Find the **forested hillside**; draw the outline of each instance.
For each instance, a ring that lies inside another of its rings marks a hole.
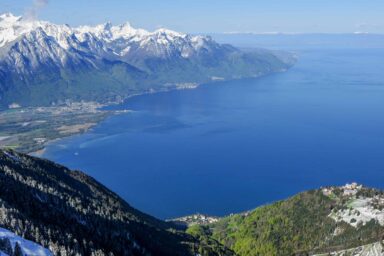
[[[304,192],[287,199],[265,206],[259,207],[254,210],[241,214],[236,214],[222,219],[210,225],[196,225],[189,228],[188,232],[198,237],[207,237],[216,239],[229,248],[233,249],[238,255],[303,255],[319,253],[326,253],[360,246],[382,240],[384,233],[384,191],[366,188],[356,184],[349,184],[342,187],[332,187]]]
[[[0,150],[0,227],[5,228],[24,238],[35,242],[52,251],[54,255],[195,255],[198,251],[205,255],[217,255],[221,251],[220,255],[231,255],[231,252],[219,244],[211,245],[201,243],[195,238],[181,231],[176,230],[171,224],[156,219],[133,208],[119,197],[92,178],[79,171],[72,171],[64,167],[51,162],[10,151]]]

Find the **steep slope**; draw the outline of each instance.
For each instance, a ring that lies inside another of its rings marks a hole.
[[[384,234],[384,193],[378,190],[370,189],[353,184],[342,187],[333,187],[310,191],[301,193],[286,200],[280,201],[270,205],[259,207],[252,211],[242,214],[238,214],[224,218],[210,225],[191,226],[188,232],[197,237],[210,237],[216,239],[233,250],[239,255],[303,255],[332,252],[380,241]]]
[[[23,105],[45,105],[65,99],[82,100],[111,100],[122,91],[137,87],[137,82],[147,77],[143,72],[127,63],[116,60],[108,60],[96,55],[76,38],[72,29],[67,26],[59,26],[44,22],[23,22],[21,18],[8,15],[7,19],[3,14],[0,18],[0,42],[3,35],[2,47],[0,47],[0,90],[1,104],[6,105],[12,102],[19,102]],[[7,26],[2,23],[10,19],[15,22],[6,22]],[[19,35],[5,39],[11,35]],[[141,86],[145,89],[145,85]]]
[[[273,72],[283,71],[294,64],[294,57],[282,58],[277,54],[264,50],[249,52],[243,52],[231,46],[218,44],[209,37],[188,35],[165,29],[160,29],[153,32],[133,28],[128,23],[116,26],[108,23],[93,27],[85,26],[74,28],[67,25],[58,25],[43,21],[29,21],[11,14],[2,14],[0,20],[0,106],[5,107],[13,103],[21,105],[45,105],[69,99],[74,100],[90,100],[107,101],[126,97],[134,93],[173,88],[186,83],[204,83],[219,79],[234,79],[244,77],[255,77]]]
[[[0,227],[5,228],[24,238],[35,242],[52,251],[53,255],[195,255],[198,251],[203,255],[217,255],[217,251],[224,255],[231,255],[232,253],[218,243],[212,245],[204,241],[200,242],[191,236],[176,230],[169,224],[142,213],[133,208],[112,192],[87,175],[78,171],[71,171],[61,166],[48,161],[9,151],[1,150],[0,155]]]

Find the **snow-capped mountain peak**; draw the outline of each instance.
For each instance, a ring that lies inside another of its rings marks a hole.
[[[57,25],[44,21],[27,20],[20,16],[15,16],[10,13],[0,15],[0,48],[13,41],[14,41],[22,36],[40,28],[49,36],[54,37],[62,47],[66,48],[69,46],[63,41],[65,36],[72,33],[72,29],[67,25]]]
[[[182,33],[181,33],[171,30],[165,28],[161,28],[156,30],[152,33],[155,34],[167,35],[173,37],[184,37],[187,35]]]
[[[22,34],[30,30],[30,29],[26,28],[31,26],[19,26],[18,24],[21,22],[22,18],[21,16],[15,16],[10,13],[6,13],[1,15],[0,16],[0,47],[4,46],[5,44],[14,40],[21,34]]]
[[[141,29],[137,29],[133,28],[129,22],[127,22],[116,26],[112,26],[111,29],[110,29],[113,35],[114,39],[123,38],[129,38],[130,36],[139,35],[146,35],[149,33],[146,31]]]
[[[200,36],[193,36],[163,28],[151,31],[135,28],[128,22],[118,25],[114,25],[110,22],[93,26],[86,26],[72,27],[66,24],[60,25],[44,21],[24,19],[20,16],[16,16],[10,13],[0,15],[0,69],[0,75],[6,73],[10,70],[14,70],[22,80],[27,80],[35,72],[45,72],[45,70],[57,70],[64,68],[76,69],[77,66],[98,68],[102,66],[104,61],[120,61],[144,71],[154,70],[154,67],[147,66],[145,60],[152,59],[175,61],[179,59],[189,59],[199,56],[199,52],[203,50],[204,54],[216,49],[227,51],[208,37]]]
[[[184,58],[191,55],[192,51],[197,50],[204,44],[210,40],[204,40],[204,37],[192,36],[163,28],[158,29],[152,32],[142,29],[135,28],[128,22],[118,25],[114,25],[110,22],[94,26],[82,26],[73,28],[68,25],[59,25],[44,21],[26,20],[20,16],[16,16],[10,13],[0,15],[0,48],[41,27],[47,36],[52,37],[64,50],[70,50],[71,48],[84,50],[84,44],[88,45],[89,49],[85,49],[94,51],[96,48],[98,52],[103,51],[109,53],[113,53],[118,56],[125,56],[133,49],[138,47],[159,57],[163,57],[170,54],[178,54]],[[188,54],[185,54],[186,48],[192,48],[188,50]]]
[[[97,25],[93,27],[89,26],[81,26],[77,28],[74,28],[75,33],[80,37],[78,38],[85,38],[84,34],[88,34],[90,33],[94,35],[99,39],[104,41],[109,42],[120,39],[127,39],[135,37],[142,37],[149,34],[149,32],[141,29],[136,29],[131,26],[129,22],[114,26],[109,22],[103,24]]]
[[[110,22],[94,26],[86,26],[72,27],[66,24],[60,25],[45,21],[27,19],[7,13],[0,16],[0,100],[0,105],[8,106],[20,100],[24,101],[39,102],[41,97],[31,97],[45,93],[47,103],[58,100],[76,98],[109,100],[122,95],[127,95],[134,91],[140,91],[144,88],[149,89],[153,87],[168,87],[177,84],[195,82],[210,82],[213,76],[230,79],[248,76],[258,76],[262,74],[286,68],[290,63],[283,62],[271,53],[268,53],[268,58],[262,55],[242,52],[234,47],[217,43],[211,38],[207,36],[197,36],[181,33],[163,28],[152,31],[136,28],[129,23],[114,25]],[[97,91],[93,94],[89,92],[90,88]],[[32,87],[36,94],[29,93]],[[28,90],[22,90],[17,88],[28,88]],[[110,84],[114,86],[109,89]]]
[[[16,16],[11,13],[4,13],[0,15],[0,20],[3,21],[14,22],[21,19],[21,16]]]
[[[135,28],[128,22],[118,25],[113,25],[109,22],[94,26],[82,26],[73,29],[79,38],[83,39],[87,36],[83,35],[90,33],[94,35],[99,39],[108,42],[119,40],[128,40],[132,42],[136,42],[152,38],[165,37],[172,40],[174,38],[185,38],[187,34],[184,34],[164,28],[158,29],[152,32],[148,31],[144,29]]]

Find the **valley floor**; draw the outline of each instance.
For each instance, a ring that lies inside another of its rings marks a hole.
[[[84,132],[91,128],[110,115],[127,111],[113,111],[99,110],[103,105],[93,102],[82,102],[80,103],[70,103],[63,106],[40,107],[30,108],[18,108],[0,112],[0,148],[11,148],[25,153],[29,153],[33,152],[37,155],[43,153],[45,145],[51,141],[76,134]]]

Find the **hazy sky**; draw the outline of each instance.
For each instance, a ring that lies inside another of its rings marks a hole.
[[[333,33],[367,32],[378,33],[384,33],[384,0],[75,0],[0,0],[0,12],[10,12],[20,15],[26,14],[38,16],[39,18],[57,23],[67,23],[71,25],[88,24],[92,25],[109,21],[116,23],[121,23],[125,21],[130,21],[134,27],[141,27],[152,30],[159,27],[165,27],[185,32],[195,33],[200,32],[204,33],[217,32],[275,32],[298,33],[310,32]]]

